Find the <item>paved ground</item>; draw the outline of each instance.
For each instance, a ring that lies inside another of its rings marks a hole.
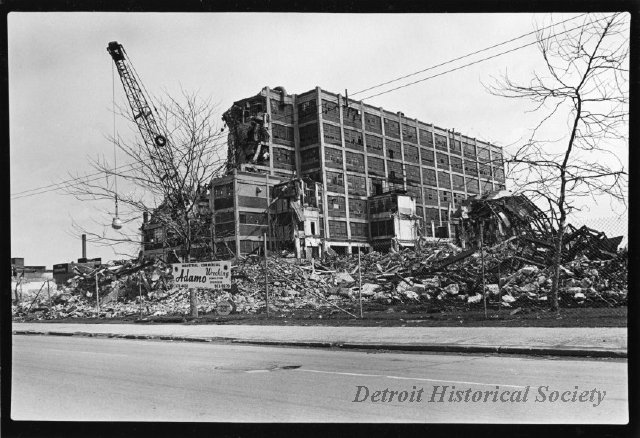
[[[345,343],[410,346],[502,347],[506,349],[515,347],[526,348],[555,349],[559,351],[586,350],[597,352],[614,352],[613,356],[625,355],[627,348],[627,328],[586,328],[470,327],[359,327],[218,325],[158,324],[77,324],[55,323],[13,323],[14,332],[32,331],[43,332],[106,334],[146,336],[215,338],[221,340],[258,341],[294,343],[298,342]]]
[[[626,359],[559,359],[472,355],[407,354],[300,348],[290,348],[208,343],[178,343],[138,340],[16,335],[13,340],[12,418],[38,420],[238,421],[355,422],[411,422],[624,423],[628,420]],[[492,390],[504,398],[515,397],[511,402],[492,401],[493,393],[487,401],[448,401],[454,386],[463,400],[481,390],[480,397]],[[385,389],[398,392],[393,401],[378,401]],[[564,395],[566,401],[549,401],[555,390]],[[439,393],[445,385],[447,390],[441,402]]]

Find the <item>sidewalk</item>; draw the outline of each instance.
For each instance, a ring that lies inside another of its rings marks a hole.
[[[185,341],[246,343],[250,344],[271,345],[420,351],[544,355],[571,356],[612,357],[627,358],[627,328],[561,328],[443,327],[342,327],[306,326],[205,325],[167,324],[158,325],[136,324],[76,324],[54,323],[13,323],[12,329],[14,334],[37,334],[116,337],[138,339],[152,339]]]

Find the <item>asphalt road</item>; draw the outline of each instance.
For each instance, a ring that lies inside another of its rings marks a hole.
[[[579,360],[472,355],[413,354],[251,346],[220,344],[18,335],[13,337],[12,400],[11,417],[15,420],[155,421],[308,422],[592,423],[626,423],[628,419],[627,392],[627,363],[623,360]]]

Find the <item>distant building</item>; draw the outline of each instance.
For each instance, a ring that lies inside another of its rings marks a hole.
[[[78,266],[93,268],[101,266],[101,258],[88,259],[84,258],[79,258],[77,263],[72,262],[68,263],[54,264],[53,267],[53,278],[57,285],[64,285],[69,279],[74,277],[77,274],[74,268]]]
[[[24,266],[24,258],[11,258],[11,273],[13,281],[22,281],[24,282],[44,280],[52,278],[52,271],[46,269],[46,266]]]
[[[450,215],[461,201],[469,196],[505,188],[502,148],[497,146],[393,112],[366,104],[317,88],[301,94],[288,95],[283,87],[272,89],[265,87],[257,95],[236,101],[223,117],[229,129],[227,175],[212,181],[210,200],[213,245],[218,256],[225,257],[259,251],[262,236],[266,233],[272,249],[287,247],[301,257],[308,257],[330,248],[339,253],[350,253],[354,250],[384,249],[393,245],[408,246],[418,236],[451,238],[454,230],[450,223]],[[278,187],[298,180],[299,192],[294,196],[278,196]]]

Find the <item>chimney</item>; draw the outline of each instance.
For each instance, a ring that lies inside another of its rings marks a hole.
[[[146,212],[143,212],[143,224],[146,224],[148,221],[148,212],[144,211]]]
[[[86,254],[86,234],[82,234],[82,258],[85,259],[86,259],[87,255]]]

